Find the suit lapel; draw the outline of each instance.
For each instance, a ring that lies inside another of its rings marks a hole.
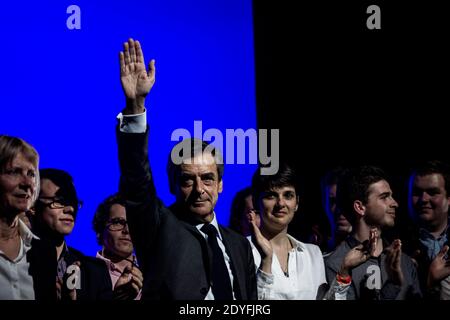
[[[240,268],[236,268],[236,263],[238,263],[242,257],[238,251],[239,247],[238,245],[233,245],[232,239],[229,235],[229,231],[225,229],[219,225],[219,227],[224,245],[225,245],[226,251],[230,258],[230,263],[233,274],[234,281],[233,282],[233,289],[235,296],[238,301],[242,299],[241,291],[242,292],[240,284],[243,283],[243,275]]]

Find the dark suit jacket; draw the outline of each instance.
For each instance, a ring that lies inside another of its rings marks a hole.
[[[172,211],[165,207],[156,194],[148,161],[148,129],[146,134],[123,133],[117,130],[121,174],[120,191],[127,201],[127,218],[137,257],[142,268],[144,277],[143,299],[203,300],[210,289],[210,275],[207,242],[194,225],[182,220],[186,215],[180,212],[176,215]],[[220,227],[223,240],[230,258],[234,279],[233,285],[235,298],[245,300],[257,298],[256,287],[255,267],[250,246],[246,239],[233,231],[226,228]]]
[[[68,255],[66,259],[67,267],[76,261],[80,261],[81,289],[77,289],[77,300],[85,301],[106,300],[112,300],[112,284],[108,269],[104,261],[92,257],[86,256],[79,251],[71,247],[68,247]]]
[[[33,279],[35,295],[35,300],[46,301],[56,301],[56,278],[57,274],[56,251],[55,247],[46,242],[41,240],[33,239],[31,245],[30,249],[27,253],[27,259],[30,263],[29,272]]]

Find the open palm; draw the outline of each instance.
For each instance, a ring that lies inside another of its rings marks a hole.
[[[150,91],[155,82],[155,60],[150,61],[148,73],[145,66],[143,53],[139,42],[131,39],[128,42],[124,43],[124,51],[120,53],[120,63],[121,83],[125,94],[128,99],[135,100],[139,98],[145,98]]]
[[[259,228],[256,223],[256,214],[254,211],[250,211],[248,215],[250,226],[251,224],[252,230],[252,236],[253,242],[260,254],[262,259],[269,257],[271,258],[273,254],[273,248],[271,242],[263,236]]]

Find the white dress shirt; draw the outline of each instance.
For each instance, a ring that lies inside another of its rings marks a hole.
[[[287,235],[294,247],[289,251],[288,266],[288,277],[283,271],[276,255],[273,253],[272,264],[272,274],[268,274],[259,269],[261,261],[261,256],[249,236],[248,239],[251,245],[257,271],[257,278],[258,300],[315,300],[316,298],[319,286],[326,282],[324,263],[321,251],[317,245],[302,243],[291,236]]]
[[[34,238],[38,239],[22,221],[18,218],[20,241],[20,249],[17,257],[12,261],[7,258],[0,249],[0,300],[34,300],[35,296],[32,277],[29,273],[30,264],[27,260],[27,253],[31,248],[31,242]]]
[[[216,219],[215,213],[214,212],[214,217],[211,223],[210,224],[214,226],[217,230],[217,241],[220,248],[224,256],[225,263],[227,268],[230,279],[232,289],[233,289],[233,281],[234,279],[231,268],[231,263],[230,265],[231,260],[226,251],[220,231],[217,220]],[[210,286],[210,288],[207,295],[206,294],[205,300],[214,300],[214,296],[212,292],[212,288]],[[200,233],[204,236],[206,240],[208,239],[208,235],[204,233],[200,230],[204,225],[205,224],[198,224],[196,226]],[[233,300],[237,299],[235,297],[234,290],[232,290],[233,297]]]

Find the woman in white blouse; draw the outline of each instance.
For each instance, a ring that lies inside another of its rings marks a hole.
[[[318,246],[300,242],[287,233],[288,226],[297,211],[299,203],[299,197],[296,185],[296,178],[293,169],[286,165],[281,165],[277,175],[264,175],[258,170],[253,177],[252,184],[252,192],[255,211],[259,211],[261,223],[260,229],[255,222],[255,212],[251,212],[249,218],[254,234],[250,239],[257,271],[258,300],[293,299],[312,300],[320,297],[326,284],[325,269],[322,254]]]

